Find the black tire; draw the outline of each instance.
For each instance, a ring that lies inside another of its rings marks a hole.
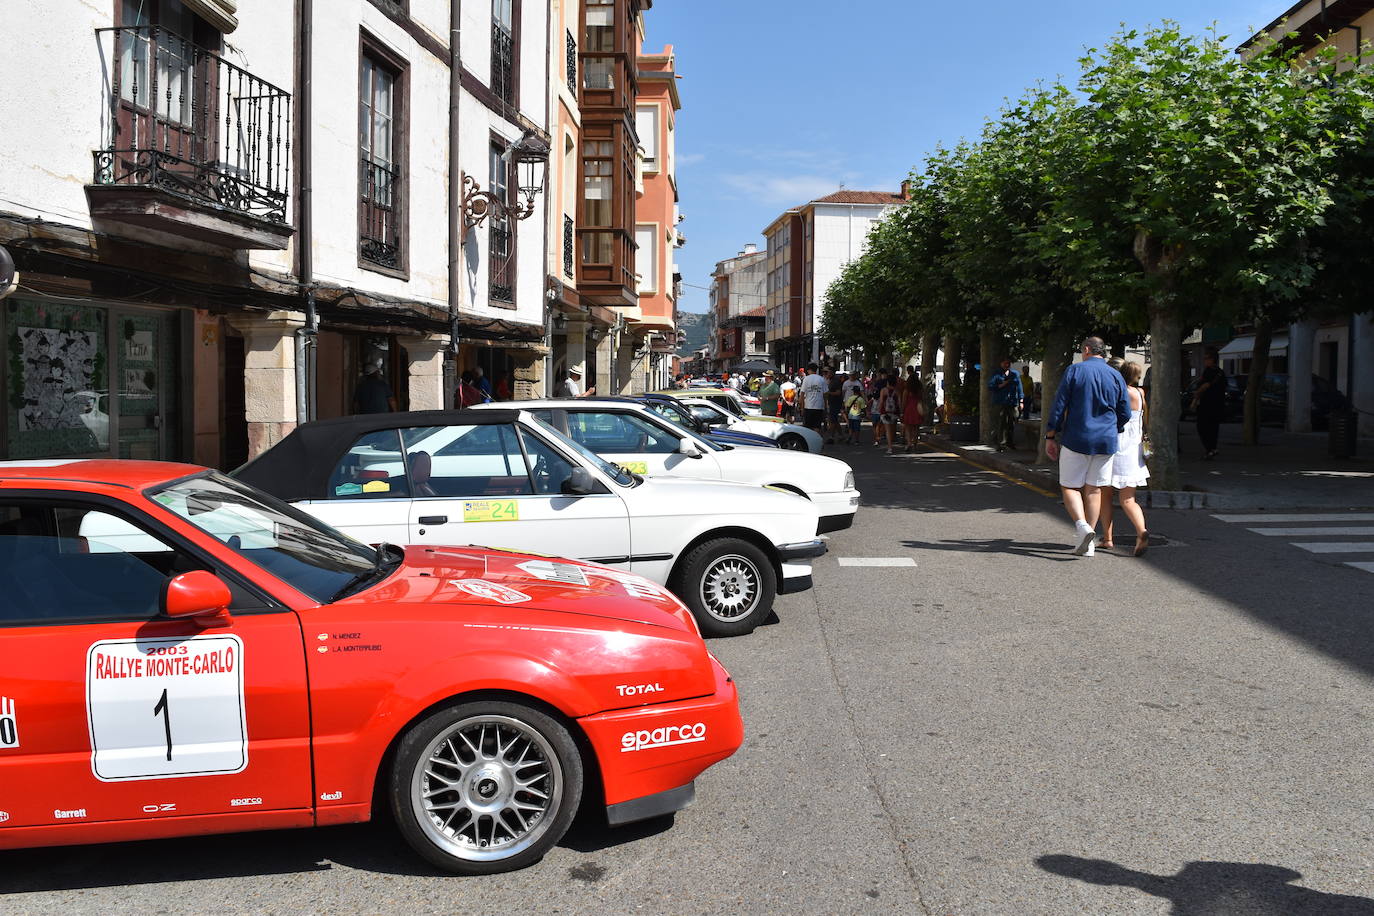
[[[779,438],[778,443],[781,448],[790,450],[807,451],[809,450],[805,439],[800,435],[793,433],[788,433]]]
[[[549,715],[522,704],[499,701],[475,701],[442,708],[414,725],[404,734],[395,754],[388,790],[396,825],[408,843],[425,859],[441,869],[458,874],[491,874],[518,869],[537,862],[564,836],[580,805],[584,779],[583,760],[567,728]],[[442,779],[444,772],[455,776],[451,784]]]
[[[720,538],[704,542],[691,550],[683,559],[673,579],[673,590],[691,610],[703,635],[720,637],[742,635],[752,632],[771,613],[776,591],[776,573],[768,557],[756,545],[734,538]]]

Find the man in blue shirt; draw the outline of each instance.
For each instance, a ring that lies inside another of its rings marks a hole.
[[[988,386],[992,393],[992,402],[994,406],[995,437],[999,451],[1014,448],[1014,431],[1023,397],[1020,373],[1013,369],[1009,358],[1003,358],[998,371],[991,376]]]
[[[1106,346],[1102,338],[1087,337],[1082,344],[1082,361],[1068,368],[1061,379],[1045,430],[1047,457],[1059,461],[1059,474],[1064,503],[1076,529],[1075,554],[1089,556],[1094,552],[1095,530],[1101,504],[1101,487],[1110,485],[1112,460],[1117,448],[1117,437],[1132,416],[1124,378],[1104,361]]]

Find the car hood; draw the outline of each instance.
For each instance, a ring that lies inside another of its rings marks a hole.
[[[403,565],[379,584],[345,600],[349,602],[474,606],[486,609],[501,607],[517,622],[523,610],[553,611],[668,628],[681,631],[698,632],[689,612],[669,591],[641,576],[589,563],[483,547],[416,546],[406,547]]]
[[[645,477],[635,488],[623,492],[627,501],[633,505],[632,515],[649,514],[660,516],[691,516],[708,515],[723,522],[733,519],[746,527],[754,527],[753,520],[763,516],[789,519],[789,530],[813,532],[819,519],[814,503],[796,494],[738,481],[667,476]],[[759,454],[766,460],[791,454],[785,450],[740,448],[716,455]]]
[[[806,480],[812,483],[812,487],[820,491],[843,490],[846,477],[851,471],[851,467],[844,461],[826,456],[803,451],[783,449],[778,452],[760,453],[742,450],[736,450],[726,453],[721,459],[721,468],[728,473],[732,467],[746,467],[753,471],[762,472],[766,470],[781,482]]]

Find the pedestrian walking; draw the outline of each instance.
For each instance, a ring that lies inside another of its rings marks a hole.
[[[843,400],[843,375],[839,373],[833,373],[829,370],[824,370],[823,375],[827,377],[827,389],[825,399],[827,438],[827,443],[833,443],[842,436],[842,432],[847,433],[848,429],[847,424],[842,422]]]
[[[1003,358],[1000,363],[1000,369],[989,378],[988,387],[992,393],[995,426],[994,437],[998,452],[1014,448],[1014,436],[1015,426],[1023,398],[1023,392],[1020,373],[1013,369],[1010,358]]]
[[[794,422],[796,417],[796,401],[798,394],[798,386],[789,379],[780,385],[781,405],[782,417],[787,422]]]
[[[886,455],[892,455],[894,451],[897,424],[901,414],[900,399],[896,372],[886,377],[877,399],[878,403],[880,427],[875,424],[875,446],[879,429],[881,429],[886,439]]]
[[[1021,371],[1021,384],[1023,395],[1020,418],[1030,420],[1034,402],[1035,383],[1030,373],[1030,364],[1024,364]]]
[[[823,429],[825,414],[825,396],[827,388],[825,381],[819,373],[817,364],[812,363],[807,366],[806,374],[802,380],[800,388],[804,421],[804,425],[819,432]]]
[[[861,387],[856,387],[849,390],[843,405],[849,429],[849,440],[855,445],[861,445],[861,437],[863,420],[868,411],[868,400],[864,395]],[[877,435],[875,427],[875,445]]]
[[[1191,407],[1196,413],[1197,431],[1202,444],[1205,460],[1211,460],[1216,456],[1218,449],[1219,428],[1225,413],[1225,396],[1227,388],[1227,376],[1218,364],[1218,352],[1214,349],[1209,349],[1204,356],[1204,368],[1198,388],[1191,402]]]
[[[1076,528],[1074,554],[1090,556],[1094,553],[1095,528],[1100,514],[1102,487],[1110,485],[1113,458],[1117,451],[1118,435],[1131,419],[1127,386],[1121,374],[1111,369],[1105,362],[1106,345],[1099,336],[1085,338],[1081,347],[1082,361],[1069,367],[1061,379],[1050,415],[1046,422],[1046,452],[1050,460],[1059,460],[1059,478],[1065,507]]]
[[[1136,499],[1136,488],[1147,484],[1149,473],[1144,454],[1145,426],[1148,416],[1148,408],[1143,388],[1138,387],[1144,370],[1138,362],[1124,361],[1119,371],[1126,383],[1132,418],[1118,437],[1118,448],[1112,460],[1110,489],[1103,494],[1101,513],[1102,534],[1101,547],[1114,548],[1113,531],[1113,491],[1119,495],[1122,510],[1136,530],[1135,556],[1144,555],[1149,539],[1143,512]]]
[[[901,419],[906,452],[915,452],[919,428],[925,420],[924,393],[924,386],[914,371],[909,371],[901,392]]]

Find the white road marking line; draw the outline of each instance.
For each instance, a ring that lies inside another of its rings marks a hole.
[[[1315,553],[1360,553],[1365,552],[1374,553],[1374,542],[1316,542],[1308,543],[1294,542],[1293,546]]]
[[[845,567],[913,567],[917,565],[915,560],[909,557],[841,557],[837,559],[839,565]]]
[[[1347,565],[1368,572],[1374,573],[1374,562],[1349,562],[1344,565]]]
[[[1215,514],[1211,517],[1225,522],[1238,523],[1314,522],[1361,522],[1374,521],[1374,514],[1348,513],[1338,514],[1256,514],[1252,515],[1242,514]]]
[[[1291,528],[1247,528],[1251,532],[1266,536],[1301,537],[1374,535],[1374,527],[1366,526],[1346,526],[1344,527],[1316,528],[1311,527]]]

